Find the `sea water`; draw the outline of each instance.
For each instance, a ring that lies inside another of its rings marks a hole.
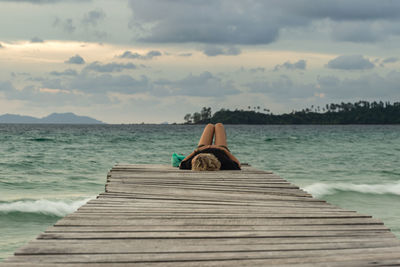
[[[169,164],[173,152],[189,154],[196,145],[203,129],[202,125],[24,125],[0,124],[0,260],[12,255],[13,251],[35,237],[62,217],[74,211],[90,199],[94,198],[103,191],[107,172],[115,163],[154,163]],[[246,162],[259,169],[270,170],[293,183],[300,186],[317,197],[344,208],[371,215],[382,220],[400,238],[400,125],[359,125],[313,126],[227,125],[228,145],[233,154],[242,162]]]

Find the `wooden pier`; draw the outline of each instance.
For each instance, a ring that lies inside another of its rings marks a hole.
[[[196,172],[179,170],[165,165],[117,165],[108,173],[106,191],[51,227],[35,239],[16,251],[14,256],[5,260],[0,266],[128,266],[231,266],[298,266],[400,266],[400,242],[382,222],[369,216],[342,209],[314,197],[273,173],[246,167],[241,171]]]

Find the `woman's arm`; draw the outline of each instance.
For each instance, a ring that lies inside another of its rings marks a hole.
[[[206,146],[202,146],[199,148],[195,149],[192,153],[185,157],[182,161],[185,161],[191,157],[197,152],[203,150],[207,148],[209,148],[212,146],[210,145],[204,145]]]

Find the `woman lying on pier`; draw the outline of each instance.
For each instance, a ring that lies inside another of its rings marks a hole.
[[[182,169],[189,169],[197,171],[233,170],[240,170],[240,163],[238,159],[232,155],[227,146],[226,135],[225,129],[222,123],[218,123],[214,126],[213,124],[209,124],[205,127],[196,149],[181,162],[179,168]],[[215,134],[214,146],[212,143]]]

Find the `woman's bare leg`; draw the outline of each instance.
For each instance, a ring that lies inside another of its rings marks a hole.
[[[223,147],[228,148],[227,145],[227,141],[225,129],[222,123],[217,123],[215,126],[215,139],[214,144],[218,146],[222,146]]]
[[[201,137],[198,144],[198,147],[207,145],[211,145],[213,140],[214,134],[214,125],[212,124],[208,124],[204,129]]]

